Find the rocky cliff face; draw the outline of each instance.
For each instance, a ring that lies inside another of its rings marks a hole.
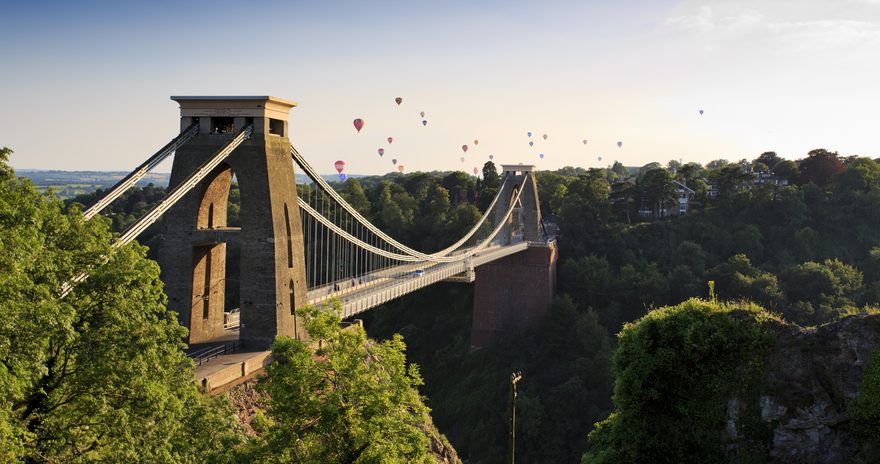
[[[847,402],[858,396],[863,374],[869,365],[880,360],[872,360],[872,351],[880,349],[880,315],[861,315],[848,317],[837,322],[813,329],[802,329],[793,325],[779,324],[773,327],[776,337],[775,345],[768,355],[766,367],[755,414],[760,414],[759,426],[767,429],[766,443],[761,444],[776,463],[822,464],[880,462],[877,450],[861,445],[848,431]],[[728,404],[728,422],[724,433],[731,452],[735,455],[742,439],[741,431],[755,399],[731,398]]]
[[[229,390],[226,394],[235,407],[239,421],[245,429],[248,436],[256,435],[250,423],[255,419],[257,409],[265,409],[265,398],[255,388],[256,380],[250,380]],[[444,436],[437,430],[430,416],[426,416],[420,428],[430,440],[431,447],[430,452],[436,464],[462,464],[455,450]]]

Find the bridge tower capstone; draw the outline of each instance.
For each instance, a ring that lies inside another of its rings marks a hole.
[[[545,234],[542,225],[535,166],[529,165],[502,165],[503,175],[508,178],[500,194],[496,214],[496,222],[502,220],[521,189],[519,201],[514,207],[513,214],[499,234],[500,238],[505,244],[520,241],[528,242],[529,246],[526,250],[482,265],[476,268],[471,339],[471,345],[478,347],[486,346],[494,342],[502,333],[521,330],[538,321],[546,312],[555,294],[557,253],[556,242]]]
[[[306,333],[296,309],[306,305],[306,287],[302,232],[288,128],[288,112],[296,103],[271,96],[176,96],[171,98],[180,104],[182,130],[194,123],[199,125],[199,134],[176,151],[169,187],[177,186],[242,130],[251,125],[253,135],[233,151],[227,159],[165,214],[162,227],[163,241],[159,256],[162,277],[169,300],[169,309],[176,311],[182,324],[189,329],[189,344],[209,342],[223,337],[225,304],[228,281],[239,281],[240,337],[247,349],[264,349],[269,347],[277,334],[303,338]],[[230,227],[227,222],[227,202],[233,179],[237,180],[240,193],[240,227]],[[226,264],[227,244],[236,242],[240,247],[239,275],[227,275]]]

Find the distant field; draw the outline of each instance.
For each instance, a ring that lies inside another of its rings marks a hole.
[[[17,175],[30,179],[38,191],[45,192],[51,188],[57,197],[63,199],[71,198],[79,194],[90,193],[96,190],[110,187],[127,174],[126,172],[77,171],[16,170]],[[135,185],[145,186],[151,183],[158,186],[167,186],[170,177],[170,173],[150,173]]]
[[[21,177],[29,178],[39,192],[45,192],[51,188],[54,192],[56,197],[62,199],[69,199],[81,194],[90,193],[100,189],[105,189],[112,186],[123,177],[129,173],[125,172],[97,171],[68,171],[19,169],[15,172]],[[157,186],[167,186],[170,178],[170,173],[150,173],[135,185],[143,187],[151,183]],[[338,175],[323,175],[322,177],[328,181],[333,182],[338,181]],[[307,177],[297,172],[296,177],[298,183],[306,182]],[[353,174],[349,178],[358,178],[364,176]]]

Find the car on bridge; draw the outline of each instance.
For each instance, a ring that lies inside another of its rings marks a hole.
[[[426,272],[422,269],[415,269],[411,274],[412,277],[420,277],[424,275],[425,273]]]

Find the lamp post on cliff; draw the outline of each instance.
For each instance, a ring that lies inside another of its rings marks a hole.
[[[510,430],[510,463],[514,464],[515,458],[515,421],[516,395],[517,397],[516,389],[516,385],[519,380],[521,380],[522,376],[521,372],[511,373],[511,407]]]

